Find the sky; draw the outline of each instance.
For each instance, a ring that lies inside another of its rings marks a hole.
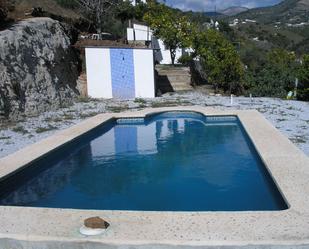
[[[172,6],[172,7],[177,8],[184,10],[203,11],[207,12],[214,11],[216,6],[217,10],[222,10],[232,6],[241,6],[249,8],[253,8],[267,6],[274,5],[282,1],[283,0],[165,0],[166,4]],[[163,2],[163,0],[160,1]]]

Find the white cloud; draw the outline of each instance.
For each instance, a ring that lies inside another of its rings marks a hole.
[[[166,0],[166,4],[183,10],[205,11],[206,12],[210,11],[214,11],[215,7],[219,10],[225,9],[232,6],[242,6],[250,8],[273,5],[278,3],[282,0]]]

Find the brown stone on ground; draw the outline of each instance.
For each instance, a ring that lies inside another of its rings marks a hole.
[[[98,229],[107,229],[109,225],[110,224],[101,218],[99,217],[90,217],[92,218],[88,218],[84,220],[84,224],[87,228]]]

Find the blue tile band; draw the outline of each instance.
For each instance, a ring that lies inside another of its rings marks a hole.
[[[111,74],[112,92],[114,98],[126,99],[135,98],[135,83],[134,64],[134,60],[133,49],[120,49],[110,49]]]
[[[143,124],[145,123],[145,119],[143,118],[121,118],[116,120],[117,124]]]

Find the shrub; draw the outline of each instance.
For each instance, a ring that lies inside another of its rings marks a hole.
[[[303,61],[298,74],[299,80],[299,88],[297,98],[300,100],[304,100],[309,101],[309,54],[308,54],[303,57]]]
[[[249,91],[255,96],[280,97],[286,97],[288,92],[294,89],[294,84],[298,68],[298,64],[296,60],[295,54],[285,50],[281,49],[274,49],[267,54],[266,61],[264,64],[260,64],[258,68],[256,68],[254,72],[251,72],[253,77],[246,78],[250,81],[248,83],[250,87]]]
[[[302,89],[298,91],[297,98],[299,100],[309,101],[309,88],[304,88],[306,89]]]
[[[8,13],[8,5],[6,0],[0,0],[0,25],[5,21]]]
[[[191,56],[188,54],[183,54],[178,60],[178,62],[184,65],[190,65],[190,64],[192,61],[192,56]]]

